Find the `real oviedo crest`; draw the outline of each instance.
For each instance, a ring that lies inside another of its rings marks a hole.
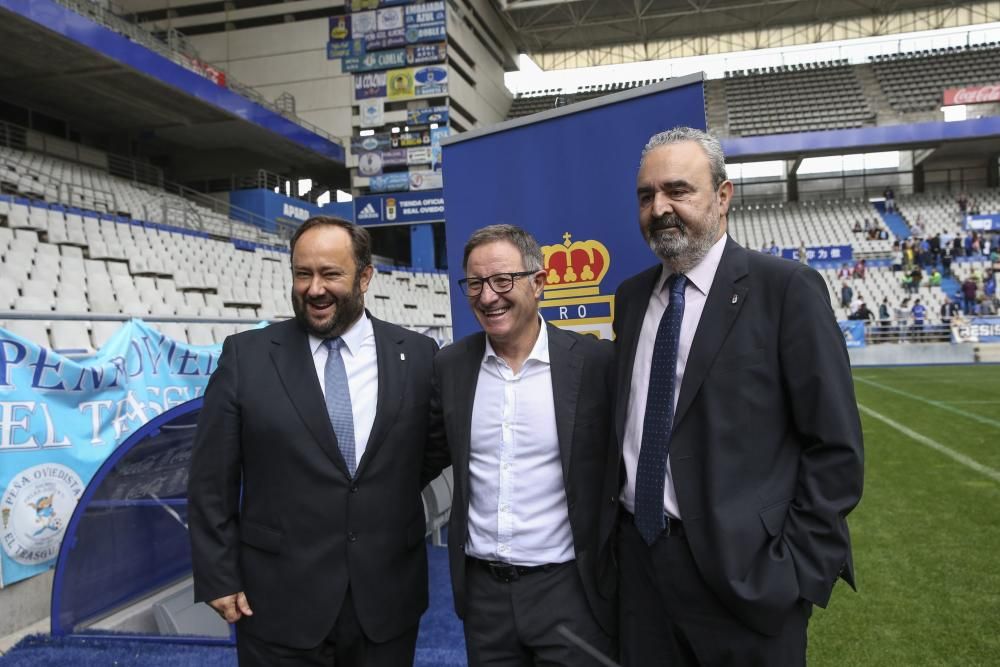
[[[543,299],[540,303],[540,309],[546,321],[560,327],[594,335],[600,338],[613,339],[612,324],[614,309],[614,295],[600,295],[600,283],[608,272],[611,258],[608,249],[598,240],[572,241],[572,235],[568,232],[563,235],[563,244],[542,246],[544,268],[547,273]]]

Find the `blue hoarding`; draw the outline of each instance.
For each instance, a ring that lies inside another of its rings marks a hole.
[[[848,245],[839,245],[837,246],[811,246],[806,249],[808,261],[826,261],[837,260],[848,261],[852,259],[853,255],[852,246]],[[781,252],[781,256],[786,259],[799,260],[799,251],[795,248],[784,248]]]
[[[354,201],[354,218],[356,223],[364,225],[433,222],[445,220],[445,209],[442,191],[423,191],[421,192],[356,197]]]

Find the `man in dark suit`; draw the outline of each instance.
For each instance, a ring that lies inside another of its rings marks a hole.
[[[227,622],[236,623],[240,665],[412,665],[419,619],[428,604],[425,523],[420,490],[447,462],[446,451],[429,446],[429,397],[436,344],[430,339],[367,315],[363,299],[372,277],[370,236],[365,229],[337,218],[315,217],[303,223],[291,240],[294,319],[226,338],[217,369],[208,384],[196,434],[189,483],[189,515],[196,600],[207,601]]]
[[[469,665],[515,666],[541,664],[575,667],[596,663],[582,645],[612,656],[615,651],[615,570],[609,553],[616,512],[616,450],[610,437],[613,345],[545,323],[537,311],[546,278],[541,251],[532,235],[512,225],[496,225],[476,231],[466,245],[463,266],[467,277],[459,282],[483,330],[441,350],[435,362],[435,411],[442,413],[454,470],[454,494],[449,527],[449,554],[456,611],[464,621]]]
[[[808,266],[745,250],[725,234],[733,186],[726,178],[722,150],[716,139],[686,127],[654,135],[643,151],[637,182],[640,229],[661,263],[621,283],[616,295],[615,331],[618,356],[616,423],[624,470],[618,546],[623,659],[626,665],[804,665],[807,621],[813,605],[825,606],[838,576],[853,585],[853,570],[846,516],[859,501],[862,487],[862,436],[846,349],[822,278]]]

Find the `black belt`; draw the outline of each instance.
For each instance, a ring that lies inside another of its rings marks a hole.
[[[664,513],[664,521],[665,527],[661,534],[670,537],[681,537],[685,535],[685,530],[682,521]],[[623,509],[620,511],[620,518],[623,522],[634,525],[634,515]]]
[[[469,561],[480,566],[488,571],[495,580],[505,583],[519,580],[523,576],[550,571],[567,564],[565,563],[552,563],[533,566],[529,566],[515,565],[498,561],[492,561],[484,560],[468,556]]]

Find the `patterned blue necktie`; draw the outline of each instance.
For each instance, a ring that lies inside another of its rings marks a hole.
[[[647,398],[636,478],[635,507],[635,525],[647,544],[652,545],[665,527],[663,503],[666,470],[673,416],[677,355],[684,308],[684,293],[687,280],[683,274],[674,274],[667,280],[670,291],[669,303],[658,325],[651,364]]]
[[[341,353],[343,342],[340,337],[325,340],[328,352],[324,375],[326,405],[330,420],[338,441],[339,447],[351,476],[356,474],[356,455],[354,423],[350,392],[345,365]]]

